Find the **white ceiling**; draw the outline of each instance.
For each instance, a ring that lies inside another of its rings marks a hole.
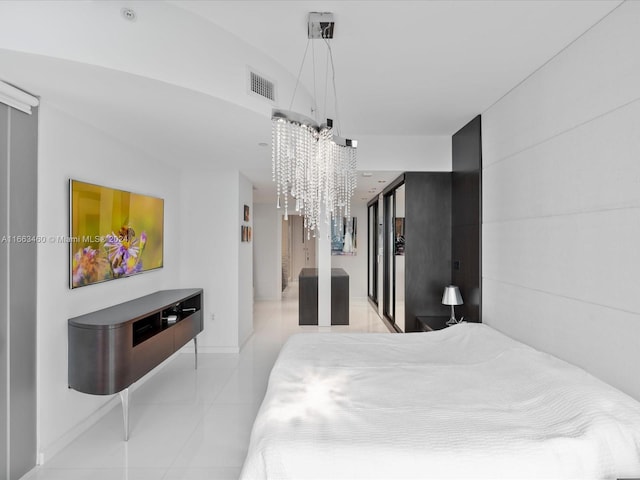
[[[170,2],[204,17],[269,55],[296,76],[300,67],[307,40],[307,14],[313,11],[334,12],[335,30],[332,45],[336,67],[337,89],[343,133],[347,135],[388,133],[402,135],[450,135],[487,108],[564,48],[618,5],[621,1],[540,0],[344,1],[227,1],[179,0]],[[312,91],[312,64],[308,58],[303,71],[306,86]],[[316,52],[323,52],[322,40],[315,40]],[[317,61],[317,69],[324,73],[325,61]],[[318,84],[324,81],[320,72],[317,76]],[[318,87],[318,97],[324,97]]]
[[[619,0],[409,1],[214,1],[200,0],[140,2],[109,0],[116,16],[122,6],[173,10],[177,5],[189,19],[231,32],[238,44],[215,45],[210,48],[238,48],[239,43],[251,45],[296,77],[305,47],[307,14],[311,11],[333,11],[336,23],[333,45],[342,134],[356,139],[361,135],[450,135],[487,108],[615,8]],[[89,61],[71,61],[63,55],[53,54],[55,43],[70,39],[47,35],[47,51],[30,47],[40,29],[34,28],[23,47],[0,41],[0,78],[37,94],[51,103],[162,162],[182,167],[215,168],[216,161],[225,166],[234,165],[256,185],[255,199],[273,198],[269,149],[257,145],[270,139],[269,115],[251,111],[220,98],[136,71],[108,68],[99,55],[120,58],[136,54],[136,49],[101,50]],[[399,173],[392,165],[387,172],[373,171],[373,177],[360,177],[356,199],[371,198]],[[70,5],[80,5],[78,23],[86,19],[87,9],[101,8],[99,16],[105,16],[107,1],[94,0],[82,2],[58,2],[68,17]],[[127,27],[164,36],[167,29],[151,16]],[[321,43],[315,47],[319,81],[323,79],[325,65]],[[314,91],[310,56],[301,79],[309,91]],[[188,36],[193,28],[183,15],[173,31]],[[207,58],[189,51],[182,52],[187,63],[208,62]],[[83,35],[102,34],[100,23],[84,25]],[[0,1],[0,14],[7,20],[11,13],[10,2]],[[144,65],[146,58],[130,58],[131,65]],[[361,171],[368,170],[366,157],[358,159]],[[290,99],[280,99],[279,106],[286,108]],[[179,45],[179,37],[167,41]],[[104,22],[105,31],[114,26]]]

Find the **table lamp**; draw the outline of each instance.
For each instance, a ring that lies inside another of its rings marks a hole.
[[[458,286],[450,285],[445,288],[444,293],[442,299],[442,304],[451,306],[451,315],[450,319],[445,323],[448,325],[453,325],[459,323],[455,317],[454,305],[463,305],[463,302]]]

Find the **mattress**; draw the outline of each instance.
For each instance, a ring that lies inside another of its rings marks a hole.
[[[286,342],[272,370],[266,394],[254,424],[248,452],[242,471],[241,479],[278,479],[523,478],[611,478],[640,476],[640,403],[576,367],[513,340],[485,325],[464,323],[437,332],[404,334],[297,334]]]

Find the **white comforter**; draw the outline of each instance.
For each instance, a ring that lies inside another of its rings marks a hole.
[[[241,479],[469,478],[593,478],[640,477],[640,403],[573,366],[517,342],[482,324],[461,324],[437,332],[408,334],[301,334],[293,336],[283,348],[271,374],[268,389],[253,428],[249,449]]]

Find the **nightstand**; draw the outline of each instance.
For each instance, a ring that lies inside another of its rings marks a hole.
[[[416,316],[416,323],[417,331],[428,332],[443,329],[449,326],[445,323],[449,320],[450,316]]]

